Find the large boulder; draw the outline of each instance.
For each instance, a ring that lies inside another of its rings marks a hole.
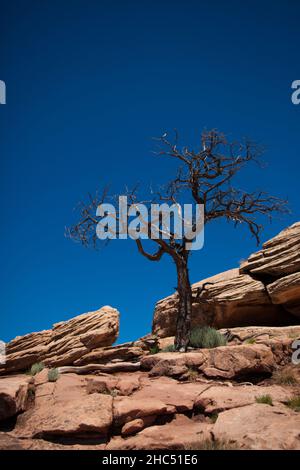
[[[246,274],[240,274],[239,269],[233,269],[217,275],[203,280],[197,283],[192,286],[193,295],[192,326],[199,326],[209,324],[217,328],[228,328],[236,326],[259,325],[283,325],[291,322],[291,316],[280,306],[273,304],[263,283]],[[166,337],[175,335],[178,299],[178,295],[174,294],[158,302],[155,309],[153,321],[153,332],[160,337]],[[197,297],[197,292],[202,290],[201,295]]]
[[[282,305],[285,310],[298,317],[300,317],[300,271],[281,278],[267,285],[267,289],[272,302],[275,305]]]
[[[299,433],[300,425],[300,414],[290,410],[283,405],[269,406],[271,405],[254,403],[250,405],[237,408],[231,409],[220,414],[213,429],[214,438],[220,440],[227,440],[237,445],[239,449],[264,450],[300,450],[300,437]]]
[[[91,436],[101,437],[105,438],[112,424],[112,398],[109,394],[99,393],[93,393],[89,394],[85,378],[76,376],[75,374],[69,374],[60,376],[57,382],[46,382],[36,383],[35,404],[32,408],[22,414],[18,417],[17,424],[14,431],[14,436],[25,438],[50,438],[68,436],[72,437]]]
[[[6,363],[0,366],[0,373],[24,370],[28,368],[33,364],[37,362],[42,362],[46,365],[55,366],[71,365],[77,360],[94,349],[112,345],[118,336],[119,330],[119,313],[116,309],[106,306],[94,312],[89,312],[75,317],[70,320],[54,324],[53,329],[17,337],[6,345]]]
[[[263,246],[261,250],[253,254],[242,264],[240,269],[242,273],[250,273],[253,275],[261,277],[270,277],[277,278],[285,276],[289,274],[295,273],[300,271],[300,221],[282,231],[276,236],[263,244]]]
[[[212,430],[212,425],[207,423],[199,422],[194,421],[183,415],[176,415],[172,421],[162,426],[158,425],[147,428],[138,433],[137,435],[124,439],[120,437],[116,437],[112,438],[105,450],[161,450],[159,449],[182,450],[187,449],[192,446],[211,439],[210,431]]]
[[[23,375],[25,376],[15,376],[4,378],[0,378],[0,421],[4,420],[26,410],[29,405],[30,397],[29,391],[30,389],[30,377]]]
[[[225,346],[212,349],[205,349],[184,353],[159,353],[152,356],[146,356],[141,359],[141,369],[150,371],[150,375],[155,376],[183,377],[190,369],[195,370],[209,378],[236,379],[245,378],[249,376],[270,374],[275,369],[276,363],[271,348],[263,344],[243,344],[234,346]]]

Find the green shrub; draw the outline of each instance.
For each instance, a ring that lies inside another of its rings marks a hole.
[[[151,347],[149,351],[150,351],[150,354],[156,354],[160,352],[159,346],[158,345],[154,345],[156,346]]]
[[[258,397],[255,398],[256,402],[262,404],[266,404],[272,406],[273,404],[272,398],[271,396],[267,394],[268,395],[262,395]]]
[[[300,412],[300,395],[289,400],[286,404],[287,406],[295,411]]]
[[[213,424],[214,423],[217,421],[219,415],[218,412],[214,411],[215,412],[211,413],[210,418]]]
[[[43,363],[36,363],[32,365],[29,372],[30,375],[34,376],[38,373],[42,371],[44,368],[45,367]]]
[[[201,327],[194,328],[191,332],[189,345],[192,347],[197,348],[214,348],[219,346],[223,346],[227,344],[226,338],[222,335],[215,329],[207,326]]]
[[[56,382],[59,376],[59,372],[57,368],[53,368],[48,371],[48,381],[51,382]]]
[[[161,349],[161,352],[175,352],[175,345],[173,344],[171,344],[165,347],[166,348]]]

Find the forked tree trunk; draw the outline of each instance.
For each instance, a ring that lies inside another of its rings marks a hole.
[[[178,284],[177,289],[178,294],[179,298],[178,303],[178,313],[176,329],[175,342],[175,346],[176,350],[181,351],[186,351],[189,341],[191,325],[192,301],[192,292],[189,277],[187,265],[187,259],[176,262]]]

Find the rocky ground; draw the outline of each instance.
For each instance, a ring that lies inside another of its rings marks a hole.
[[[227,340],[227,345],[209,349],[189,349],[186,353],[164,352],[173,342],[177,297],[173,295],[159,302],[155,310],[152,334],[133,342],[112,346],[118,335],[119,327],[119,312],[111,307],[105,307],[57,324],[51,329],[16,338],[6,345],[6,363],[0,366],[0,449],[93,449],[103,450],[124,449],[300,449],[300,365],[292,363],[292,355],[299,360],[300,356],[294,349],[300,346],[300,226],[298,222],[264,244],[262,250],[250,256],[240,267],[218,275],[194,285],[193,326],[200,326],[207,322],[216,327]],[[44,369],[34,375],[30,368],[37,363],[43,363]]]
[[[185,353],[161,352],[154,354],[145,348],[139,358],[133,362],[122,360],[122,355],[105,364],[116,371],[106,373],[96,368],[100,364],[58,367],[59,377],[54,383],[48,380],[48,369],[44,369],[33,377],[25,374],[11,374],[0,377],[0,448],[5,449],[149,449],[196,449],[221,447],[239,449],[300,449],[300,404],[293,407],[293,398],[300,396],[300,368],[291,364],[292,344],[295,338],[300,338],[300,326],[278,328],[236,328],[225,332],[230,340],[228,345],[212,349],[194,349]],[[171,337],[160,341],[163,346],[173,341]],[[134,351],[138,347],[133,343],[126,348]],[[133,363],[136,370],[130,371]]]

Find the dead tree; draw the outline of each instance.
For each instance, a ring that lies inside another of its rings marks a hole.
[[[261,149],[251,141],[232,142],[225,135],[215,130],[205,131],[201,134],[200,149],[178,148],[177,132],[173,141],[169,140],[166,134],[156,140],[158,144],[158,151],[154,153],[159,157],[171,159],[178,163],[176,175],[170,182],[154,193],[151,190],[151,197],[149,201],[140,201],[136,189],[125,193],[128,197],[128,206],[137,205],[141,203],[148,205],[159,202],[163,202],[179,206],[182,202],[202,205],[204,209],[204,225],[222,217],[235,225],[244,224],[259,244],[262,227],[260,216],[267,216],[271,218],[275,212],[287,212],[287,201],[272,196],[262,191],[246,192],[232,185],[234,177],[247,163],[260,161]],[[151,261],[159,261],[164,254],[170,255],[176,266],[177,276],[178,310],[175,341],[176,350],[185,351],[188,345],[191,326],[192,304],[192,291],[189,276],[188,263],[191,252],[190,244],[184,235],[180,241],[174,232],[170,230],[168,239],[164,238],[162,226],[160,222],[155,224],[159,235],[158,239],[151,240],[157,247],[155,252],[151,253],[146,249],[144,240],[139,238],[135,240],[139,252]],[[100,219],[96,215],[96,208],[103,202],[109,202],[107,190],[99,197],[90,197],[90,202],[80,204],[80,220],[66,232],[68,236],[86,246],[92,245],[96,246],[99,241],[96,234],[96,227]],[[149,239],[153,225],[150,220],[147,224],[146,230]]]

